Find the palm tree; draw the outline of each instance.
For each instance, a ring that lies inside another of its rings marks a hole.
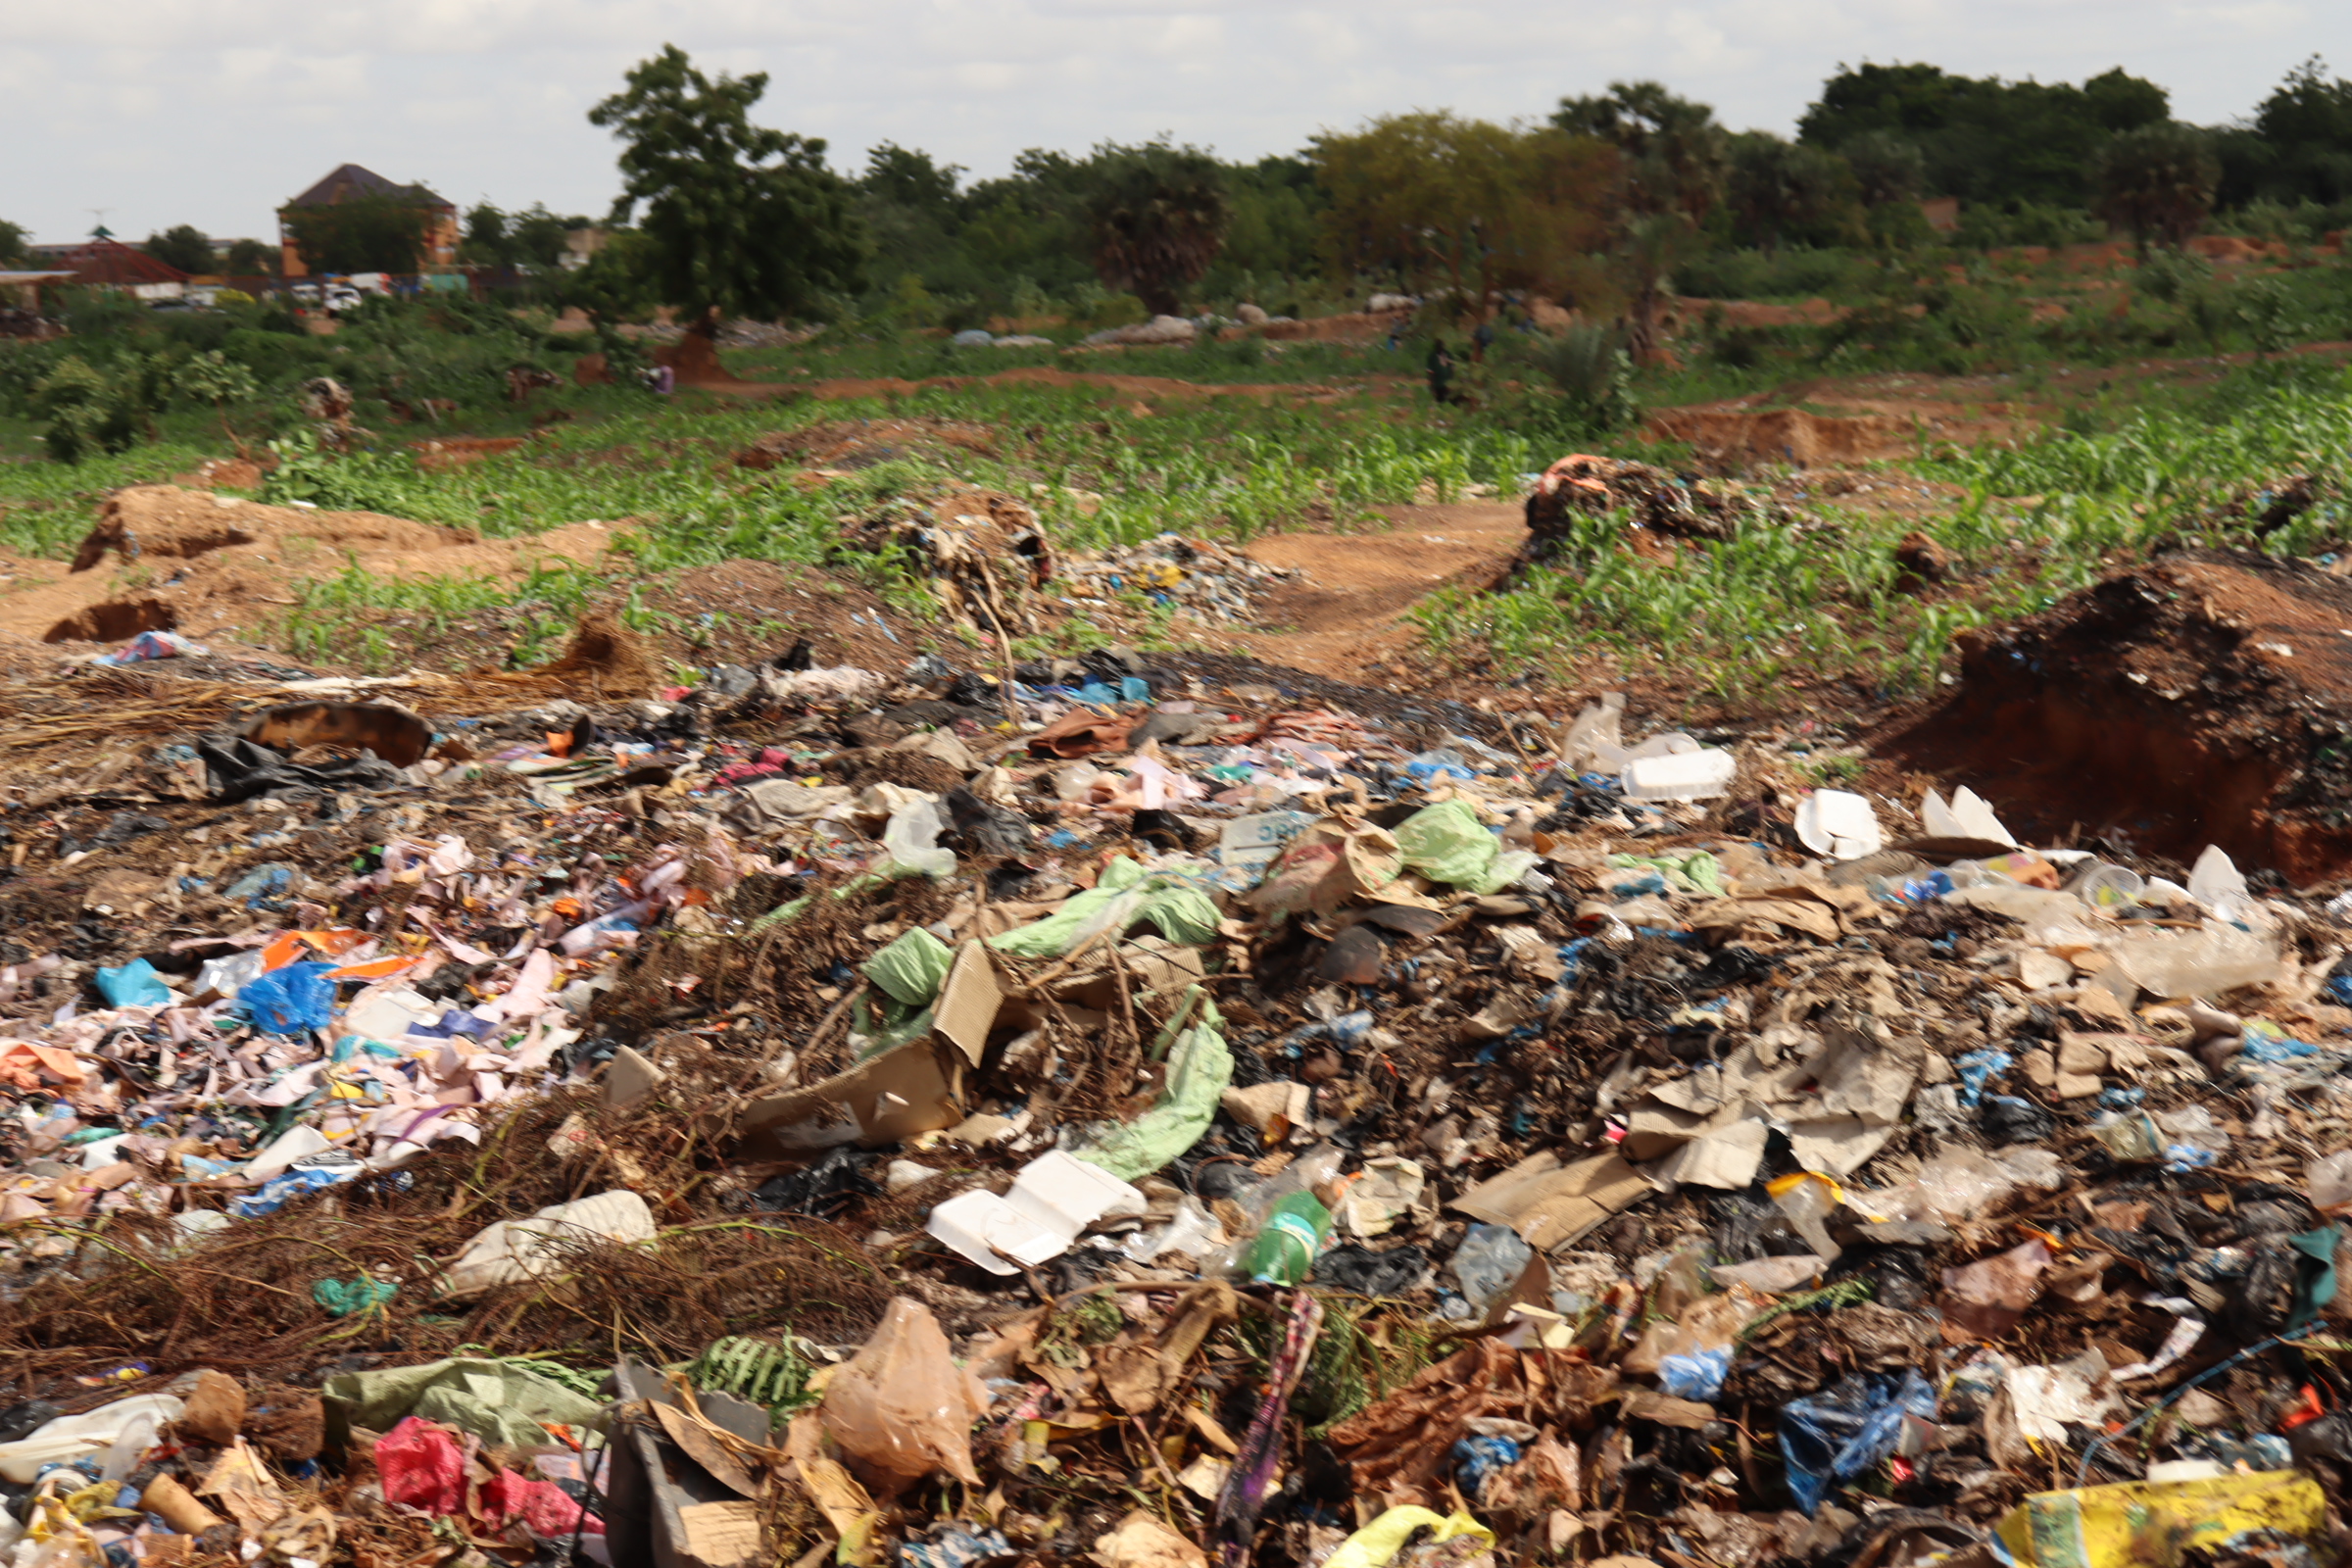
[[[1134,292],[1154,317],[1182,314],[1177,290],[1201,278],[1222,247],[1233,210],[1216,160],[1198,149],[1155,142],[1129,148],[1104,148],[1099,155],[1099,172],[1085,208],[1095,269],[1105,286]]]

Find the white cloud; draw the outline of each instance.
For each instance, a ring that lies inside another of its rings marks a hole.
[[[188,220],[221,235],[270,233],[275,204],[346,160],[452,196],[599,212],[612,193],[612,142],[582,118],[634,61],[674,40],[707,68],[771,73],[765,122],[827,139],[838,167],[858,167],[866,147],[888,138],[992,175],[1025,146],[1073,148],[1165,131],[1239,158],[1297,148],[1315,132],[1380,113],[1439,106],[1496,120],[1544,115],[1564,94],[1595,91],[1612,78],[1654,77],[1716,106],[1728,123],[1788,130],[1838,62],[1926,60],[1967,73],[2075,80],[2118,65],[2168,85],[2181,117],[2209,122],[2243,115],[2296,61],[2317,50],[2352,70],[2352,8],[2310,0],[1672,0],[1634,6],[1591,0],[418,0],[391,11],[292,0],[119,0],[107,6],[13,6],[0,29],[0,125],[19,149],[0,212],[50,239],[80,233],[94,205],[126,236]]]

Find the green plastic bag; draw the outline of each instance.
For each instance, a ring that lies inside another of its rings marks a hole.
[[[925,928],[915,925],[873,955],[861,967],[861,972],[893,1000],[906,1007],[924,1007],[934,1001],[954,964],[954,951]]]
[[[1494,893],[1517,881],[1540,858],[1530,851],[1503,852],[1497,839],[1467,803],[1456,798],[1422,808],[1393,831],[1406,870],[1482,895]]]
[[[1051,916],[990,939],[990,947],[1016,956],[1036,958],[1060,957],[1101,929],[1115,924],[1120,934],[1139,921],[1149,921],[1166,938],[1181,945],[1201,946],[1215,938],[1219,917],[1216,906],[1199,888],[1167,872],[1150,872],[1124,856],[1113,858],[1104,868],[1097,886],[1075,895]]]
[[[1130,1123],[1096,1123],[1068,1152],[1129,1182],[1163,1168],[1189,1151],[1207,1130],[1231,1082],[1235,1063],[1222,1032],[1222,1017],[1200,987],[1188,988],[1179,1008],[1165,1084],[1158,1102]],[[1187,1026],[1183,1022],[1197,1006],[1200,1015]]]
[[[455,1358],[426,1364],[341,1374],[327,1380],[321,1392],[331,1440],[341,1443],[355,1426],[382,1433],[412,1413],[471,1433],[494,1446],[537,1446],[549,1442],[541,1421],[602,1429],[605,1405],[508,1361],[479,1358]]]

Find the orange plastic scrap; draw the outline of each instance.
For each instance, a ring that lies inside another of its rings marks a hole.
[[[330,980],[372,980],[398,975],[416,966],[420,959],[419,956],[411,955],[382,957],[339,966],[328,971],[325,977]]]
[[[86,1071],[72,1052],[22,1041],[0,1042],[0,1083],[26,1090],[38,1089],[48,1083],[78,1085],[87,1077]]]

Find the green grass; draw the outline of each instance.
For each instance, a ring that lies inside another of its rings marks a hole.
[[[1965,487],[1967,495],[1945,514],[1924,520],[1824,505],[1795,524],[1748,525],[1728,542],[1700,545],[1661,563],[1624,549],[1622,515],[1583,520],[1557,562],[1503,595],[1440,594],[1413,614],[1441,654],[1491,660],[1499,674],[1540,670],[1561,676],[1593,658],[1728,698],[1757,700],[1807,677],[1852,680],[1880,697],[1920,691],[1946,666],[1953,635],[1970,627],[2034,612],[2171,539],[2246,542],[2231,504],[2259,513],[2266,487],[2314,469],[2339,487],[2352,444],[2352,370],[2304,363],[2259,365],[2236,372],[2212,391],[2135,410],[2103,434],[2058,433],[2025,446],[1982,446],[1916,465],[1924,474]],[[1897,543],[1918,527],[1959,558],[1964,575],[1958,587],[1924,600],[1895,592]],[[2271,554],[2304,556],[2346,549],[2347,510],[2340,489],[2263,544]]]

